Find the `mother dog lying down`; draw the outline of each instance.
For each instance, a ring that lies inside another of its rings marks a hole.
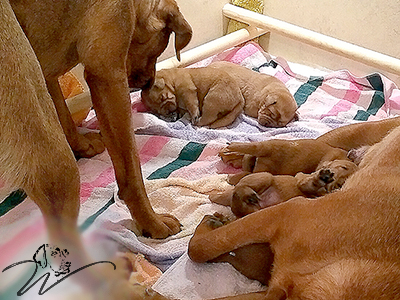
[[[202,68],[176,68],[157,71],[154,86],[142,91],[142,99],[146,106],[155,113],[170,121],[175,121],[185,113],[189,114],[192,123],[198,126],[207,126],[214,128],[230,125],[243,110],[246,115],[256,118],[261,125],[272,127],[283,127],[294,118],[297,108],[297,104],[287,88],[280,80],[272,76],[255,72],[242,66],[227,62],[221,61]]]
[[[204,228],[206,221],[198,228],[189,245],[189,255],[195,262],[205,262],[216,258],[237,248],[256,243],[269,243],[274,254],[273,267],[268,289],[264,292],[225,298],[226,299],[305,299],[309,300],[364,299],[400,299],[400,157],[400,127],[397,127],[380,142],[371,147],[361,161],[359,171],[348,179],[341,190],[314,200],[298,197],[276,206],[259,211],[214,230]]]

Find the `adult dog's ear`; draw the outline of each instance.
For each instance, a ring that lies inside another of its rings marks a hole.
[[[179,10],[175,12],[170,14],[168,22],[168,26],[175,34],[175,46],[176,56],[178,60],[179,62],[180,60],[180,51],[190,42],[192,35],[192,29],[188,22],[185,19]]]

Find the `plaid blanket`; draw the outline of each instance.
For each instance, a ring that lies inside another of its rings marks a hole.
[[[134,127],[146,186],[152,204],[156,211],[172,213],[180,219],[184,230],[176,236],[160,241],[139,237],[122,225],[121,220],[129,219],[129,212],[116,195],[116,183],[110,158],[106,152],[89,159],[80,159],[78,163],[81,179],[81,208],[79,218],[79,225],[86,243],[94,256],[108,247],[96,247],[94,236],[102,227],[102,235],[113,241],[113,245],[145,254],[150,260],[164,270],[170,268],[186,251],[188,241],[195,227],[204,215],[218,211],[229,215],[228,209],[209,202],[207,192],[225,187],[226,174],[239,171],[222,163],[216,154],[229,141],[255,141],[277,138],[293,139],[302,138],[314,138],[334,128],[353,123],[388,118],[398,115],[400,108],[400,92],[393,82],[378,73],[359,78],[346,71],[326,72],[292,64],[279,57],[272,57],[254,43],[249,43],[211,57],[192,66],[197,67],[204,66],[216,60],[224,60],[243,65],[256,71],[272,75],[282,80],[293,94],[298,105],[299,120],[283,128],[267,128],[259,125],[255,119],[242,115],[229,127],[217,129],[197,128],[184,118],[172,123],[165,122],[148,112],[142,104],[138,93],[131,94]],[[12,263],[31,258],[35,250],[47,240],[43,219],[35,204],[20,190],[5,196],[0,205],[0,270]],[[0,274],[0,294],[11,300],[16,293],[15,285],[27,270],[22,268],[13,273],[9,271]],[[82,126],[87,130],[98,129],[96,116],[93,111]],[[169,296],[185,299],[178,291]],[[0,185],[0,196],[5,194]]]

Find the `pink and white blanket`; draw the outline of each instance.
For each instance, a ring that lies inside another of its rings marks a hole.
[[[191,263],[186,254],[187,244],[196,226],[204,215],[216,212],[230,214],[229,209],[210,203],[207,196],[210,191],[226,187],[226,174],[239,171],[223,164],[217,155],[219,150],[231,141],[256,141],[278,138],[284,139],[315,138],[332,129],[352,123],[384,119],[398,115],[400,111],[400,91],[393,82],[379,74],[371,74],[364,77],[356,77],[347,71],[325,72],[289,63],[281,58],[272,57],[266,53],[255,43],[249,43],[211,57],[190,67],[204,66],[216,60],[224,60],[236,63],[260,72],[275,76],[284,82],[294,96],[298,106],[299,119],[283,128],[267,128],[259,125],[255,119],[242,115],[229,127],[218,129],[197,128],[184,118],[172,123],[163,121],[147,111],[141,102],[139,93],[131,93],[133,120],[146,188],[153,206],[158,213],[168,212],[178,217],[183,225],[182,232],[165,240],[155,240],[139,237],[122,225],[129,216],[128,210],[116,195],[116,183],[110,158],[106,152],[89,159],[79,159],[78,164],[81,177],[81,206],[79,223],[85,242],[94,256],[101,257],[106,248],[113,252],[116,247],[143,254],[165,272],[154,288],[160,292],[176,299],[207,299],[213,297],[229,295],[262,288],[258,283],[248,281],[226,265],[199,265]],[[9,196],[4,196],[0,206],[0,270],[17,261],[30,259],[38,247],[47,241],[46,232],[41,214],[32,201],[19,191]],[[5,299],[16,298],[16,286],[27,273],[25,268],[0,273],[0,295],[5,295]],[[85,130],[98,130],[96,115],[92,112],[83,124]],[[99,233],[108,240],[107,247],[97,247]],[[37,295],[37,291],[24,295],[30,299]]]

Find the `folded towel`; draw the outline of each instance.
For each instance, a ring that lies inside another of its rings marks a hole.
[[[217,212],[233,217],[229,208],[212,203],[208,198],[208,194],[213,191],[221,191],[230,185],[226,181],[228,175],[216,175],[193,181],[180,178],[173,178],[149,180],[145,181],[146,190],[154,210],[158,213],[168,213],[173,215],[179,219],[182,225],[182,231],[175,235],[163,240],[158,240],[142,237],[137,237],[131,229],[135,230],[135,225],[130,225],[130,215],[128,210],[123,201],[119,200],[117,195],[115,194],[116,203],[106,210],[97,221],[97,226],[107,229],[106,235],[111,238],[131,251],[142,253],[152,262],[160,268],[164,270],[171,266],[177,259],[185,253],[189,240],[195,229],[205,215]]]
[[[163,295],[172,299],[191,300],[195,300],[212,299],[221,297],[232,296],[251,292],[255,292],[267,289],[257,281],[248,279],[227,263],[212,263],[200,264],[192,262],[186,252],[171,268],[167,270],[155,284],[152,288]]]

